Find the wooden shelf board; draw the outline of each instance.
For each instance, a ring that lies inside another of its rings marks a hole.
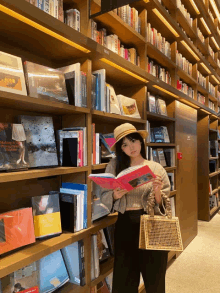
[[[218,130],[209,128],[209,131],[212,132],[218,133]]]
[[[103,163],[96,165],[92,165],[92,170],[94,170],[105,169],[108,163]]]
[[[117,213],[108,216],[98,221],[90,227],[75,233],[63,233],[59,236],[50,239],[44,240],[40,240],[42,241],[37,240],[36,243],[29,245],[20,249],[16,252],[2,257],[0,260],[0,278],[1,278],[29,264],[40,259],[41,258],[77,241],[97,232],[97,231],[115,223],[117,219]]]
[[[0,183],[7,182],[11,182],[15,181],[31,179],[36,178],[48,177],[62,175],[76,173],[89,171],[87,166],[85,167],[54,167],[42,169],[32,169],[21,171],[17,171],[0,173]]]
[[[209,81],[215,86],[219,84],[219,83],[216,82],[215,79],[214,80],[211,74],[209,77]],[[219,78],[219,77],[214,75],[218,80]]]
[[[94,18],[94,21],[98,21],[102,23],[103,27],[105,27],[109,32],[110,30],[113,34],[117,34],[120,40],[124,43],[129,45],[133,45],[137,46],[146,44],[145,43],[145,39],[142,35],[135,31],[135,29],[130,26],[121,19],[117,14],[112,11],[110,11],[106,13],[101,15]],[[93,14],[99,12],[101,8],[101,1],[99,0],[93,0],[91,3],[91,13]]]
[[[97,118],[104,121],[111,122],[111,123],[114,122],[118,123],[120,121],[125,121],[144,124],[145,122],[146,124],[146,120],[137,118],[133,118],[125,116],[109,113],[104,112],[96,110],[92,110],[92,115]]]
[[[34,98],[27,96],[0,91],[0,101],[2,108],[4,105],[4,107],[22,110],[32,111],[44,113],[56,114],[60,115],[78,113],[89,113],[91,109],[79,107],[63,103],[57,101],[53,101],[45,99],[39,98]]]
[[[157,148],[162,147],[174,147],[177,145],[174,143],[146,143],[147,146],[155,147],[159,147]]]
[[[218,101],[216,97],[215,97],[210,94],[208,94],[208,98],[213,102],[217,102]]]
[[[183,81],[192,86],[196,85],[197,83],[195,79],[193,77],[188,74],[183,70],[179,67],[177,67],[177,73],[180,78],[184,80]]]
[[[99,283],[104,280],[104,278],[108,276],[113,270],[114,261],[114,257],[110,257],[107,261],[101,264],[100,265],[100,276],[91,282],[91,287],[95,286]]]
[[[138,293],[146,292],[145,290],[144,292],[145,288],[144,284],[141,284],[138,289]]]
[[[164,167],[167,172],[169,172],[177,169],[177,167],[175,166],[171,167]]]
[[[219,158],[217,157],[210,157],[209,160],[217,160]]]
[[[176,68],[176,64],[169,58],[165,55],[158,49],[153,45],[151,43],[147,42],[147,54],[150,58],[154,59],[163,66],[170,68]]]
[[[212,195],[216,193],[217,191],[218,193],[218,188],[216,189],[214,189],[211,194]]]
[[[76,285],[72,283],[69,282],[67,283],[63,286],[55,291],[57,292],[55,293],[85,293],[90,292],[90,286],[87,285],[83,286]]]
[[[164,121],[171,121],[175,122],[177,120],[174,118],[163,115],[159,115],[161,114],[154,113],[147,111],[147,119],[148,121],[150,117],[150,119],[152,118],[153,120]]]
[[[54,35],[49,34],[39,28],[34,27],[18,19],[3,12],[0,12],[1,22],[0,32],[1,36],[1,40],[7,40],[7,42],[28,52],[31,52],[36,55],[52,61],[56,64],[58,64],[71,59],[88,58],[88,54],[72,46],[73,43],[75,43],[91,51],[96,51],[95,42],[85,36],[81,33],[68,26],[57,19],[34,6],[24,1],[22,3],[15,0],[1,0],[0,3],[6,7],[42,26],[53,33],[57,34],[58,38],[54,37]],[[64,42],[64,39],[60,40],[59,36],[66,38],[67,42]],[[67,41],[74,42],[70,45]],[[7,28],[10,27],[10,30]]]
[[[211,55],[208,55],[207,59],[208,61],[214,69],[218,68],[218,66],[214,59],[213,59]]]
[[[192,39],[196,39],[197,38],[197,34],[196,33],[187,20],[184,16],[182,12],[178,7],[176,11],[177,15],[177,22],[180,23],[180,24],[186,32],[188,36]]]
[[[197,84],[197,89],[200,93],[204,95],[208,95],[208,91],[203,87],[199,84]]]
[[[201,41],[199,37],[197,39],[197,45],[199,49],[203,55],[208,55],[209,53],[207,48],[203,42]],[[207,73],[204,69],[204,74],[208,75],[207,74]],[[203,72],[202,73],[203,75]]]

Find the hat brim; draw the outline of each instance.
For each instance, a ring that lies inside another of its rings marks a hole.
[[[142,137],[143,139],[147,137],[148,135],[148,131],[146,130],[140,130],[136,131],[131,131],[128,135],[127,133],[123,136],[117,141],[112,145],[110,149],[111,149],[111,151],[115,152],[116,146],[117,143],[126,136],[133,133],[139,133]]]

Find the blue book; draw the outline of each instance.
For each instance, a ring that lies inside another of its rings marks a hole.
[[[40,292],[38,293],[47,293],[55,291],[55,290],[63,285],[70,280],[69,279],[69,278],[65,264],[60,250],[57,251],[39,260],[39,282]]]
[[[73,183],[63,182],[62,184],[62,188],[77,190],[84,191],[84,202],[83,206],[84,204],[83,221],[83,229],[86,229],[87,227],[87,184],[81,184]]]
[[[82,286],[86,285],[85,284],[85,275],[84,254],[84,248],[83,239],[79,241],[71,244],[67,246],[62,249],[61,250],[69,275],[70,279],[69,282]]]
[[[100,88],[100,74],[97,73],[93,75],[96,76],[96,94],[95,109],[97,110],[101,110],[101,103]]]

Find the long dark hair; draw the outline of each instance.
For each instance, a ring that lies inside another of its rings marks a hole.
[[[135,132],[137,133],[131,133],[124,137],[116,143],[116,176],[122,171],[127,168],[130,167],[130,157],[123,152],[121,148],[123,140],[125,137],[130,140],[135,139],[140,141],[141,143],[141,149],[140,153],[143,158],[146,159],[146,153],[144,141],[142,137],[139,133]]]

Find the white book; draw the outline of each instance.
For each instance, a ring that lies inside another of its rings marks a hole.
[[[54,0],[50,0],[49,3],[49,14],[52,16],[54,16]]]
[[[49,5],[50,1],[51,0],[44,0],[44,11],[49,14],[50,14],[50,3]]]
[[[75,72],[75,106],[81,107],[82,105],[81,87],[81,74],[80,67],[81,67],[80,63],[76,63],[71,65],[59,68],[59,69],[63,74],[71,72]]]
[[[77,232],[83,229],[84,210],[84,191],[82,190],[73,189],[65,188],[60,188],[60,192],[62,193],[69,194],[73,194],[77,195],[77,208],[76,225],[76,232]]]
[[[100,147],[99,133],[96,133],[96,164],[100,164],[100,156],[99,145]]]
[[[94,257],[95,273],[95,278],[98,278],[100,273],[99,260],[98,244],[97,241],[97,234],[93,234],[95,235],[92,235],[92,239],[94,247]]]
[[[127,97],[122,95],[117,95],[117,96],[119,103],[122,115],[123,115],[135,118],[141,118],[138,110],[136,100],[132,98]]]
[[[54,16],[57,20],[58,18],[58,0],[54,0]]]
[[[105,69],[102,69],[94,71],[93,70],[92,74],[100,74],[100,91],[101,105],[101,109],[99,110],[106,112],[105,102],[105,98],[106,90],[105,92],[106,76],[106,71]]]
[[[121,112],[119,102],[114,89],[113,86],[112,86],[108,84],[106,85],[109,87],[110,93],[110,113],[118,114],[121,115]]]

